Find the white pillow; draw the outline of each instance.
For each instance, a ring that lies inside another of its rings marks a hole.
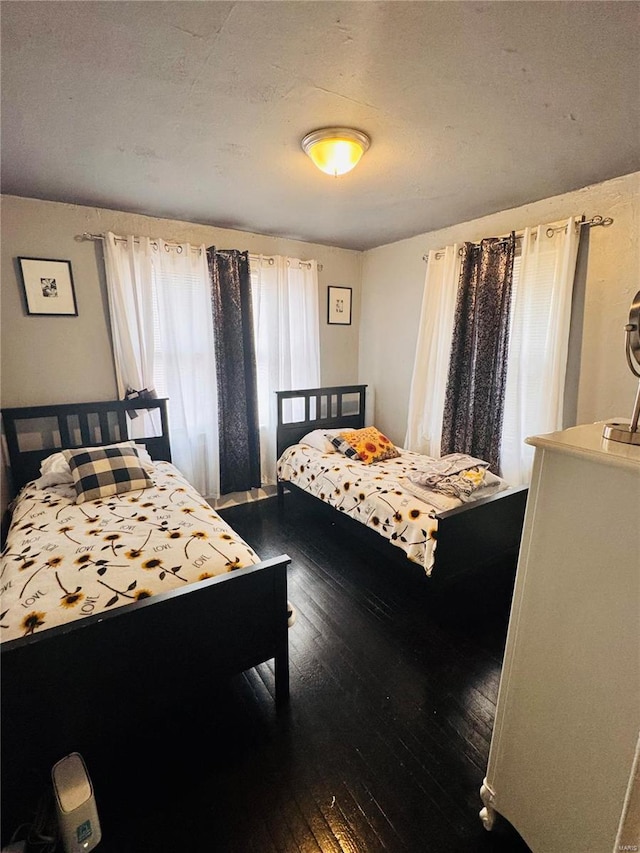
[[[319,450],[324,453],[334,453],[338,452],[326,437],[328,435],[336,435],[338,431],[334,430],[318,429],[308,433],[299,440],[299,444],[305,444]]]
[[[40,467],[40,478],[33,483],[35,487],[41,489],[52,486],[74,482],[72,473],[68,463],[62,452],[57,452],[44,459]],[[110,447],[133,447],[136,451],[140,460],[141,466],[147,473],[152,473],[154,469],[154,464],[145,446],[131,441],[127,441],[105,446]]]
[[[505,490],[510,487],[507,482],[488,470],[485,470],[485,474],[482,486],[473,493],[475,498],[487,497],[494,493]]]

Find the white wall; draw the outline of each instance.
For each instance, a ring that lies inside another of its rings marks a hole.
[[[0,395],[2,407],[13,406],[115,399],[117,395],[111,343],[101,244],[75,240],[82,232],[144,235],[266,254],[277,254],[306,259],[315,258],[324,268],[319,272],[320,302],[321,379],[324,384],[349,384],[357,381],[361,256],[358,252],[202,225],[95,208],[7,196],[2,196],[2,249],[1,310],[2,354]],[[18,256],[71,260],[78,308],[78,317],[54,317],[26,315],[17,261]],[[328,326],[327,321],[327,284],[353,287],[353,322],[351,326]]]
[[[115,211],[9,196],[1,197],[2,220],[1,271],[1,345],[0,404],[4,407],[116,399],[117,395],[101,243],[78,241],[75,237],[85,232],[141,235],[267,254],[277,254],[306,259],[316,259],[323,268],[319,273],[321,380],[323,384],[352,384],[357,381],[361,256],[358,252],[179,221],[161,219]],[[78,317],[55,317],[26,315],[17,260],[19,256],[71,260],[78,310]],[[327,285],[350,286],[353,290],[353,321],[351,326],[328,326],[327,321]],[[10,497],[10,489],[4,465],[0,465],[0,510],[4,510]]]
[[[566,392],[565,426],[619,416],[630,417],[637,382],[629,371],[624,355],[624,330],[632,298],[640,288],[640,172],[575,191],[367,251],[363,258],[360,326],[360,382],[367,382],[375,391],[375,423],[397,443],[403,443],[406,427],[409,393],[425,275],[424,253],[457,242],[472,241],[580,214],[614,218],[613,226],[584,229],[576,281]]]

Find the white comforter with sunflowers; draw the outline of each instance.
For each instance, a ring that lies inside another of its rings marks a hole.
[[[76,505],[76,493],[73,484],[53,486],[43,490],[27,484],[17,499],[0,567],[0,639],[4,641],[28,635],[188,584],[259,562],[258,556],[206,502],[171,463],[156,462],[152,476],[153,487]]]
[[[399,448],[397,457],[369,464],[349,458],[338,452],[327,453],[305,444],[295,444],[288,448],[279,459],[277,471],[279,479],[290,482],[374,530],[406,553],[408,559],[422,566],[428,576],[432,575],[437,544],[438,513],[459,506],[467,500],[476,500],[507,488],[507,483],[474,463],[478,461],[469,457],[464,476],[474,478],[473,486],[463,499],[450,495],[451,477],[444,472],[434,475],[441,467],[441,461]],[[426,488],[419,483],[439,480],[440,488]]]

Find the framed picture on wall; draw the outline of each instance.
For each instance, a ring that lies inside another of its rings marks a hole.
[[[78,315],[70,260],[61,260],[18,257],[25,298],[27,313],[31,315]]]
[[[352,310],[351,306],[352,288],[346,287],[328,286],[328,324],[350,325]]]

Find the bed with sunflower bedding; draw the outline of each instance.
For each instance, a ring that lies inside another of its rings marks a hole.
[[[0,620],[0,641],[33,635],[75,619],[107,612],[123,603],[140,601],[150,596],[260,563],[257,555],[211,508],[171,463],[164,461],[152,463],[145,450],[132,444],[113,448],[68,451],[48,457],[62,469],[66,454],[71,461],[90,458],[95,463],[121,464],[126,459],[128,475],[132,469],[128,463],[135,459],[136,479],[127,483],[126,491],[85,499],[72,481],[46,486],[50,473],[26,485],[15,502],[14,519],[2,557],[2,590]]]
[[[435,459],[395,447],[387,436],[364,422],[366,386],[356,385],[278,392],[277,472],[279,501],[283,507],[285,490],[311,496],[340,515],[343,525],[366,534],[388,554],[419,565],[427,576],[444,581],[517,553],[521,535],[527,489],[513,489],[487,469],[487,462],[459,453]]]
[[[288,625],[291,614],[287,599],[287,555],[262,562],[252,548],[213,510],[171,462],[165,399],[9,409],[2,411],[14,487],[18,492],[2,556],[0,618],[3,744],[24,756],[35,743],[39,744],[37,759],[49,768],[65,751],[80,751],[96,738],[96,714],[109,705],[109,696],[127,694],[135,687],[151,696],[188,671],[191,681],[201,678],[213,682],[273,659],[273,677],[268,687],[279,704],[288,698]],[[158,436],[129,440],[130,417],[141,409],[160,426]],[[2,760],[8,776],[3,790],[15,789],[15,761]]]

